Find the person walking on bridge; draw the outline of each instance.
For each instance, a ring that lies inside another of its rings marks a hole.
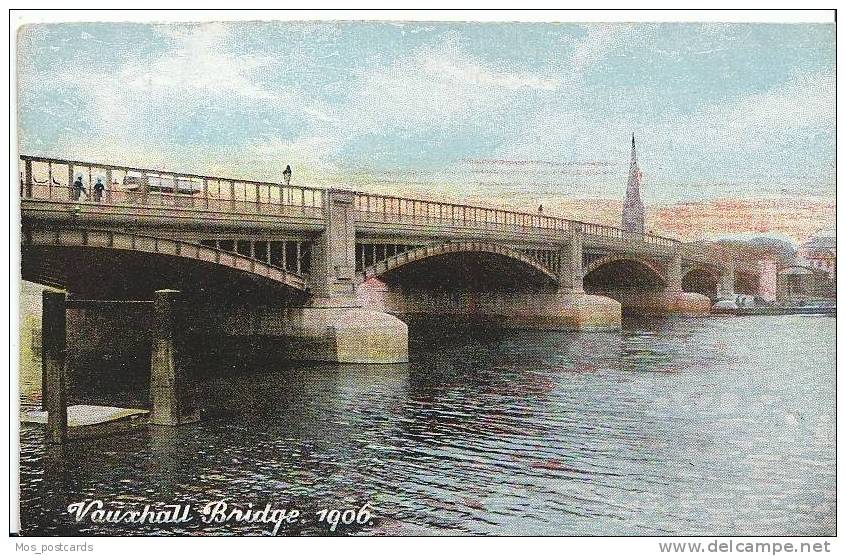
[[[82,193],[86,193],[85,187],[84,187],[81,176],[77,176],[76,180],[73,182],[72,191],[72,198],[77,201],[80,200]]]
[[[101,178],[98,177],[96,182],[93,188],[94,194],[94,198],[95,202],[101,202],[103,194],[105,187],[102,182]]]
[[[290,182],[292,174],[292,170],[290,165],[286,165],[286,167],[284,171],[283,172],[283,177],[284,185],[290,185]]]

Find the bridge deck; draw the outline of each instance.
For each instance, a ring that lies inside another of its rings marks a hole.
[[[326,189],[109,164],[29,156],[21,156],[20,191],[25,220],[73,220],[81,214],[96,224],[98,219],[127,224],[144,222],[152,226],[176,225],[212,228],[236,225],[244,229],[290,229],[320,231],[324,228]],[[690,248],[677,240],[656,235],[628,232],[616,227],[567,219],[548,215],[419,199],[355,192],[353,205],[358,233],[426,238],[439,237],[457,240],[529,240],[553,245],[566,243],[573,233],[581,232],[586,247],[665,257],[677,251],[690,263],[723,265],[712,253],[703,252],[702,247]]]

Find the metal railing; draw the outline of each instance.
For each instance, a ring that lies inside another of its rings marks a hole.
[[[599,224],[579,222],[583,234],[614,239],[619,239],[631,243],[642,243],[675,249],[683,245],[679,240],[651,234],[626,231],[620,228]]]
[[[507,231],[557,234],[562,231],[581,230],[583,234],[632,242],[639,242],[671,248],[679,247],[680,241],[655,235],[628,232],[616,227],[573,220],[539,214],[425,200],[365,193],[356,193],[355,208],[359,220],[367,222],[379,222],[402,223],[422,225],[443,225]]]
[[[355,193],[355,208],[361,220],[371,222],[390,222],[416,224],[440,224],[503,230],[532,228],[530,229],[557,231],[570,229],[571,221],[539,214],[524,213],[484,207],[365,193]]]
[[[112,205],[180,208],[246,214],[322,217],[326,190],[314,188],[126,166],[21,155],[21,198]],[[616,227],[567,219],[535,213],[513,211],[469,205],[357,192],[354,205],[359,221],[424,225],[428,224],[554,236],[573,230],[580,230],[587,235],[675,249],[683,244],[677,240],[650,234],[628,232]],[[95,187],[98,179],[104,185],[100,188]],[[73,186],[79,179],[83,188]]]
[[[262,182],[107,164],[28,156],[20,156],[21,165],[20,192],[22,198],[113,205],[133,205],[203,210],[233,213],[293,215],[313,217],[322,217],[325,191],[321,189]],[[103,187],[96,186],[98,179]]]

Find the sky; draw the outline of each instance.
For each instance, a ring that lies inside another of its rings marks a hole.
[[[835,170],[835,27],[827,24],[635,24],[308,22],[242,22],[164,25],[102,23],[28,25],[18,32],[19,146],[22,153],[280,182],[286,163],[294,168],[293,184],[343,187],[531,210],[543,202],[546,213],[618,225],[628,171],[631,134],[636,136],[648,230],[687,239],[731,237],[762,233],[799,241],[834,224]]]

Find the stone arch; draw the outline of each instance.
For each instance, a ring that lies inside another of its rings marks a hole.
[[[607,255],[593,261],[583,269],[583,276],[585,277],[590,273],[603,266],[617,262],[625,261],[629,261],[640,264],[655,273],[656,276],[666,283],[666,278],[664,269],[660,267],[657,263],[648,259],[644,259],[629,255]]]
[[[703,264],[699,264],[686,269],[682,274],[682,290],[686,292],[699,293],[707,296],[712,299],[717,299],[720,289],[720,282],[722,278],[722,273],[719,268],[709,265]]]
[[[698,264],[693,266],[692,266],[683,272],[682,279],[689,274],[695,272],[701,272],[709,274],[713,278],[717,280],[721,279],[722,273],[719,268],[710,265],[704,264]]]
[[[598,259],[585,266],[583,270],[583,278],[586,289],[590,289],[590,279],[591,275],[602,271],[602,269],[614,265],[622,265],[636,269],[652,279],[652,286],[657,289],[663,289],[668,283],[666,272],[663,268],[652,260],[640,258],[636,256],[630,255],[611,254]],[[620,287],[615,285],[614,288]]]
[[[734,291],[741,294],[754,295],[758,293],[760,286],[760,275],[752,272],[747,272],[740,270],[736,270],[734,276]]]
[[[22,233],[22,248],[67,248],[110,249],[127,252],[148,253],[152,255],[188,259],[224,267],[242,273],[263,278],[301,292],[307,292],[307,283],[305,277],[247,256],[206,246],[196,243],[167,238],[104,230],[69,229],[61,230],[29,229]],[[41,271],[34,271],[31,276],[23,278],[50,286],[61,286],[60,281],[47,270]]]
[[[367,267],[358,274],[358,281],[362,282],[373,277],[378,277],[408,264],[443,255],[454,253],[487,253],[499,255],[516,261],[527,266],[548,278],[550,282],[557,283],[559,279],[558,275],[550,269],[520,251],[500,244],[474,241],[452,241],[443,243],[423,246],[394,255]]]

